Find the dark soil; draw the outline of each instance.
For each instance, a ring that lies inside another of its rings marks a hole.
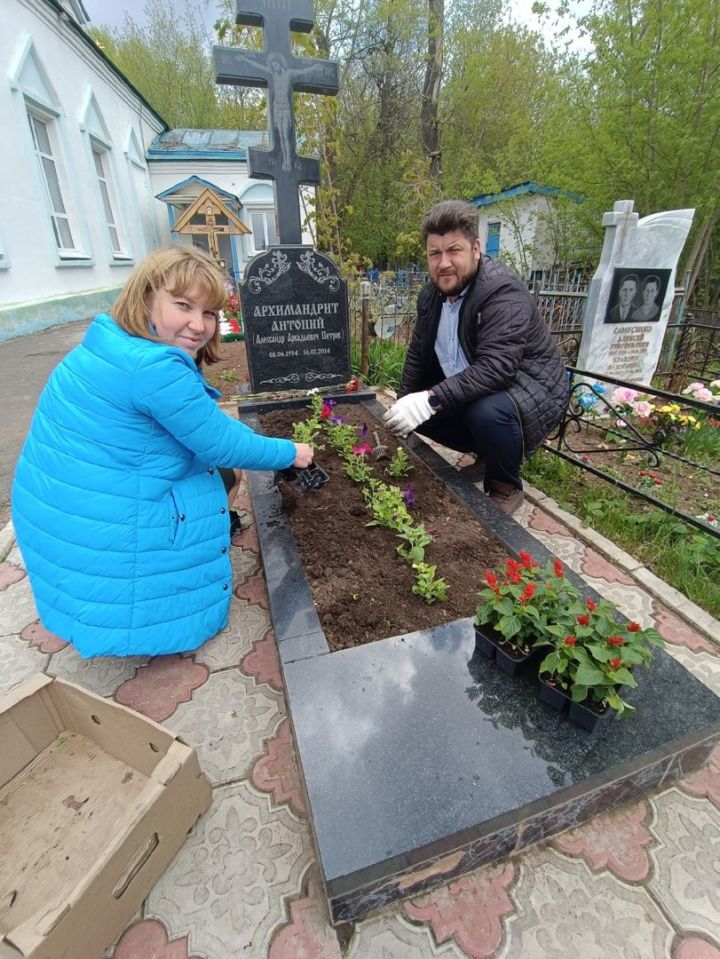
[[[223,399],[228,401],[237,395],[241,387],[249,385],[249,380],[246,349],[244,341],[221,342],[220,348],[221,360],[217,363],[205,366],[203,372],[208,382],[223,394]]]
[[[300,495],[291,482],[280,483],[283,501],[311,588],[314,603],[332,650],[359,645],[379,639],[431,627],[474,614],[484,571],[504,565],[509,551],[452,496],[415,455],[408,453],[413,467],[404,478],[394,479],[384,474],[384,462],[375,465],[376,478],[403,488],[412,483],[417,502],[411,511],[414,521],[436,531],[434,541],[426,548],[425,561],[437,566],[437,574],[448,583],[447,602],[428,605],[411,591],[415,581],[413,569],[395,552],[400,540],[387,528],[365,526],[372,517],[363,502],[360,486],[348,478],[330,444],[317,456],[317,463],[330,475],[330,481],[320,490]],[[368,423],[371,437],[376,430],[380,441],[394,452],[399,442],[361,406],[338,405],[333,412],[354,424]],[[262,431],[268,435],[291,436],[293,422],[307,417],[304,411],[292,410],[264,414],[261,418]]]
[[[589,464],[603,470],[637,488],[692,515],[698,515],[707,512],[717,513],[720,509],[717,475],[697,469],[692,465],[665,455],[659,450],[659,463],[655,464],[651,456],[641,450],[626,450],[623,444],[610,441],[605,438],[603,432],[583,424],[579,433],[569,434],[573,449],[593,451],[574,455],[581,463]],[[607,489],[606,481],[594,480],[589,476],[585,476],[591,484]],[[672,452],[683,453],[680,444],[668,447]]]

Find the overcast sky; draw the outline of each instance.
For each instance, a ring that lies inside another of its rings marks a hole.
[[[145,0],[86,0],[82,1],[94,26],[121,27],[126,13],[137,22],[143,22],[144,16]],[[510,0],[506,5],[512,13],[514,19],[527,26],[536,29],[541,29],[540,21],[532,12],[533,0]],[[218,15],[218,5],[216,0],[191,0],[191,6],[197,6],[201,11],[210,31]],[[576,0],[570,5],[574,8],[587,9],[590,0]],[[176,5],[179,12],[185,9],[185,0],[177,0]]]

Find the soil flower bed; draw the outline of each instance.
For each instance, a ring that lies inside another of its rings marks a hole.
[[[398,554],[399,537],[386,527],[365,525],[373,520],[362,496],[362,486],[346,476],[341,459],[324,436],[324,450],[317,450],[316,461],[331,477],[323,489],[301,494],[291,482],[280,482],[283,503],[328,643],[336,650],[473,616],[485,569],[503,567],[509,555],[505,546],[466,510],[412,453],[407,453],[411,468],[403,477],[391,477],[386,471],[390,460],[375,460],[372,452],[365,455],[375,478],[411,491],[411,516],[416,524],[422,523],[434,538],[426,547],[426,562],[437,566],[437,575],[447,582],[447,600],[429,605],[412,591],[416,579],[411,565]],[[363,430],[373,449],[384,445],[392,458],[400,445],[397,439],[363,407],[339,404],[333,408],[333,415]],[[262,431],[270,435],[291,436],[293,423],[309,418],[305,410],[277,410],[260,416]]]

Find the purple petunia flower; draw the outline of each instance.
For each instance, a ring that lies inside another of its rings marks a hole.
[[[344,417],[339,416],[331,416],[329,422],[334,425],[341,425],[345,423]]]
[[[416,503],[416,499],[415,492],[413,484],[410,484],[402,490],[403,499],[407,507],[412,508]]]
[[[360,438],[364,438],[368,434],[369,430],[367,423],[363,423],[358,429],[358,434]]]

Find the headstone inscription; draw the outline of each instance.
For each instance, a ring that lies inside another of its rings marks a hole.
[[[318,59],[293,56],[290,46],[290,31],[309,32],[314,24],[313,0],[236,0],[236,23],[240,25],[262,26],[265,50],[261,52],[248,51],[237,48],[216,46],[214,52],[216,83],[267,87],[270,151],[251,147],[248,151],[249,177],[274,180],[277,214],[280,244],[298,244],[302,242],[300,210],[298,199],[298,185],[318,183],[320,179],[318,160],[296,154],[293,95],[294,91],[334,95],[339,89],[337,63]]]
[[[633,200],[615,202],[613,211],[604,215],[605,239],[598,268],[591,282],[577,364],[579,368],[598,374],[607,374],[633,383],[649,385],[655,372],[672,306],[677,263],[691,226],[694,210],[664,211],[641,219],[633,210]]]
[[[276,247],[253,259],[247,268],[241,289],[251,390],[256,393],[338,386],[346,383],[350,377],[349,331],[346,284],[330,259],[307,247]]]

